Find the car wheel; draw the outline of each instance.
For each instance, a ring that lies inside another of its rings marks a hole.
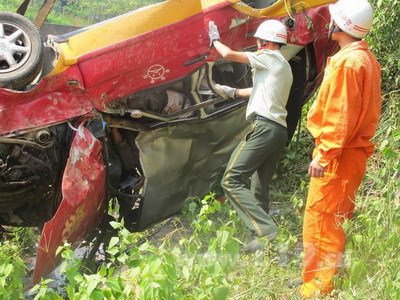
[[[43,47],[41,37],[38,31],[31,22],[19,14],[8,12],[0,12],[0,87],[12,89],[21,89],[25,87],[34,80],[41,70],[43,62]]]

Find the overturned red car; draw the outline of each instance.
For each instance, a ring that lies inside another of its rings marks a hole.
[[[274,18],[286,25],[289,34],[288,45],[281,50],[293,69],[294,80],[287,108],[289,137],[293,135],[303,106],[319,85],[326,58],[335,48],[327,39],[327,29],[330,21],[327,6],[332,1],[322,0],[242,0],[167,0],[64,35],[50,37],[43,43],[37,31],[27,19],[14,13],[0,11],[0,224],[11,226],[36,226],[43,228],[33,281],[37,282],[57,265],[56,249],[65,240],[74,243],[86,237],[105,219],[109,198],[116,198],[120,206],[120,214],[129,230],[139,231],[180,211],[186,197],[206,194],[225,166],[232,151],[248,126],[244,115],[246,99],[226,99],[213,88],[216,83],[242,88],[252,86],[251,73],[248,66],[224,61],[209,47],[208,24],[211,19],[218,25],[222,41],[235,50],[256,50],[256,39],[252,36],[259,24],[267,19]]]

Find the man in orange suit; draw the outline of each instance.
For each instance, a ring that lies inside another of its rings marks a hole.
[[[381,111],[381,68],[374,55],[369,51],[367,42],[362,40],[370,29],[373,19],[373,10],[367,0],[340,0],[329,7],[331,19],[329,34],[331,39],[338,42],[341,51],[328,59],[324,78],[317,99],[308,113],[308,128],[315,139],[315,148],[308,172],[311,178],[304,218],[303,231],[304,255],[302,276],[304,281],[299,291],[304,298],[310,298],[328,293],[333,289],[333,277],[341,263],[345,246],[345,235],[342,228],[342,222],[347,218],[352,218],[355,196],[365,174],[367,158],[374,153],[374,145],[371,140],[375,133]]]

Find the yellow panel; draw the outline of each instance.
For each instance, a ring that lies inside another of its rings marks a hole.
[[[140,9],[105,22],[99,23],[89,30],[70,38],[68,43],[71,50],[74,55],[78,56],[116,43],[130,38],[174,23],[201,12],[202,9],[200,0],[171,0]]]
[[[59,44],[55,44],[54,47],[57,47],[58,53],[60,54],[56,63],[52,70],[47,76],[55,75],[56,74],[60,73],[69,67],[77,62],[77,58],[71,51],[67,43],[61,43]]]
[[[336,0],[280,0],[270,6],[262,9],[255,9],[248,6],[240,2],[231,6],[238,10],[247,15],[257,17],[267,17],[271,18],[278,17],[294,13],[296,11],[300,11],[300,10],[336,2]]]
[[[201,0],[203,8],[206,8],[219,3],[222,2],[226,2],[223,0]],[[236,3],[242,1],[240,0],[226,0],[232,3]]]

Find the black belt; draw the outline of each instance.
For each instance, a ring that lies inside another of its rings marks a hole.
[[[272,121],[267,118],[259,115],[256,115],[255,118],[255,120],[258,120],[270,122],[270,121]]]

